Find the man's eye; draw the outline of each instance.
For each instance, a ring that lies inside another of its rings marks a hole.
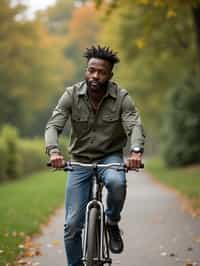
[[[90,68],[88,68],[88,72],[93,73],[94,71],[94,69]]]
[[[106,75],[106,72],[104,71],[100,71],[101,76],[102,75]]]

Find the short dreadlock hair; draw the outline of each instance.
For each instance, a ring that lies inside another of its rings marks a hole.
[[[121,61],[119,59],[116,52],[115,54],[110,48],[111,47],[101,47],[99,44],[97,47],[93,46],[90,48],[86,48],[86,50],[83,56],[89,61],[92,58],[96,58],[103,59],[109,61],[112,65],[112,66],[117,63]]]

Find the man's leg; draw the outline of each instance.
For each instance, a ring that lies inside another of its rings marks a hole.
[[[92,171],[85,168],[75,167],[73,171],[69,172],[67,185],[66,200],[66,212],[64,230],[64,239],[67,258],[68,264],[70,266],[81,266],[84,264],[81,262],[82,254],[82,239],[81,234],[85,216],[85,211],[89,198],[91,184],[92,178]]]
[[[126,179],[125,172],[123,171],[119,171],[112,169],[105,169],[101,170],[102,179],[106,187],[108,192],[107,197],[107,208],[106,213],[107,217],[108,229],[110,237],[110,247],[112,252],[115,253],[120,253],[123,249],[123,242],[121,238],[120,231],[118,226],[118,222],[119,222],[121,217],[120,214],[122,210],[124,203],[126,195]],[[104,158],[104,159],[100,162],[105,164],[110,163],[123,163],[123,160],[122,155],[118,154],[113,154]]]

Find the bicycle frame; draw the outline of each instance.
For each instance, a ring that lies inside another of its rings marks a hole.
[[[100,180],[97,169],[100,168],[110,168],[115,169],[121,171],[126,171],[126,167],[125,164],[118,163],[104,164],[89,164],[74,162],[68,162],[65,167],[66,171],[71,170],[73,170],[73,166],[79,166],[92,168],[94,171],[93,181],[92,188],[92,196],[86,207],[85,220],[85,224],[83,238],[83,255],[82,259],[83,263],[87,263],[87,249],[88,229],[88,225],[89,215],[91,208],[98,208],[100,212],[100,218],[99,216],[100,224],[100,238],[99,243],[100,241],[99,253],[98,258],[94,258],[94,263],[97,262],[104,264],[107,263],[111,266],[112,260],[110,257],[110,255],[108,243],[108,237],[105,222],[105,218],[104,205],[102,201],[102,194],[103,184]]]
[[[99,216],[100,224],[100,235],[99,233],[100,238],[99,242],[100,242],[99,252],[99,256],[96,260],[102,263],[107,263],[111,264],[112,262],[109,252],[108,241],[107,234],[105,226],[105,219],[104,206],[102,200],[102,194],[103,184],[100,182],[96,167],[95,169],[94,167],[94,174],[92,188],[92,196],[86,207],[85,224],[85,228],[83,238],[83,255],[82,260],[83,262],[87,262],[87,249],[88,229],[88,225],[89,215],[90,209],[94,207],[99,209],[100,213],[100,218]],[[105,251],[104,248],[104,240],[105,242]]]
[[[99,164],[96,163],[92,164],[81,163],[77,162],[73,162],[67,161],[63,167],[64,171],[73,171],[73,166],[78,166],[92,168],[94,171],[94,175],[92,187],[92,196],[86,207],[85,220],[85,224],[83,238],[83,255],[82,260],[84,264],[88,262],[87,255],[87,246],[89,219],[90,210],[93,208],[98,208],[100,215],[99,214],[100,228],[100,235],[99,233],[100,239],[99,241],[100,243],[98,255],[98,258],[93,258],[92,261],[99,263],[102,265],[107,263],[111,266],[112,260],[110,256],[108,241],[108,237],[105,222],[105,218],[104,205],[102,201],[102,195],[103,185],[98,174],[98,168],[110,168],[115,169],[119,171],[127,171],[126,165],[122,163]],[[46,165],[51,167],[51,161]],[[142,163],[140,168],[145,168]],[[139,169],[131,169],[137,171]]]

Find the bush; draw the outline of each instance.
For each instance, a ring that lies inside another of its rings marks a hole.
[[[44,169],[46,164],[47,158],[45,152],[43,140],[38,138],[34,138],[36,139],[24,139],[20,140],[20,155],[22,159],[22,175],[24,175],[35,172],[41,169]]]
[[[199,83],[199,79],[194,80],[193,76],[190,81],[185,82],[181,87],[172,89],[168,96],[167,103],[167,111],[164,118],[164,133],[163,144],[164,142],[163,150],[164,160],[168,166],[181,166],[200,162],[200,107],[199,103],[200,95]]]
[[[4,166],[5,170],[5,178],[14,179],[18,178],[21,174],[21,158],[19,152],[19,138],[18,134],[17,129],[9,125],[7,125],[3,127],[1,134],[1,140],[3,144],[5,156],[6,159],[4,163],[6,164]]]
[[[18,135],[17,129],[9,125],[5,125],[0,133],[0,152],[1,156],[0,165],[0,182],[5,180],[16,179],[22,176],[24,176],[37,171],[45,168],[48,157],[45,153],[44,140],[39,138],[29,139],[20,139]],[[64,136],[60,138],[60,146],[62,153],[65,157],[65,160],[69,158],[67,150],[68,143],[68,139]]]
[[[68,160],[69,159],[68,146],[69,142],[68,144],[68,137],[67,137],[63,135],[60,139],[59,142],[60,149],[63,156],[64,156],[65,160]]]
[[[6,146],[2,139],[0,139],[0,152],[1,156],[0,165],[0,182],[3,181],[5,181],[7,179],[6,168],[6,167],[8,163],[7,161],[8,161],[6,149]]]

